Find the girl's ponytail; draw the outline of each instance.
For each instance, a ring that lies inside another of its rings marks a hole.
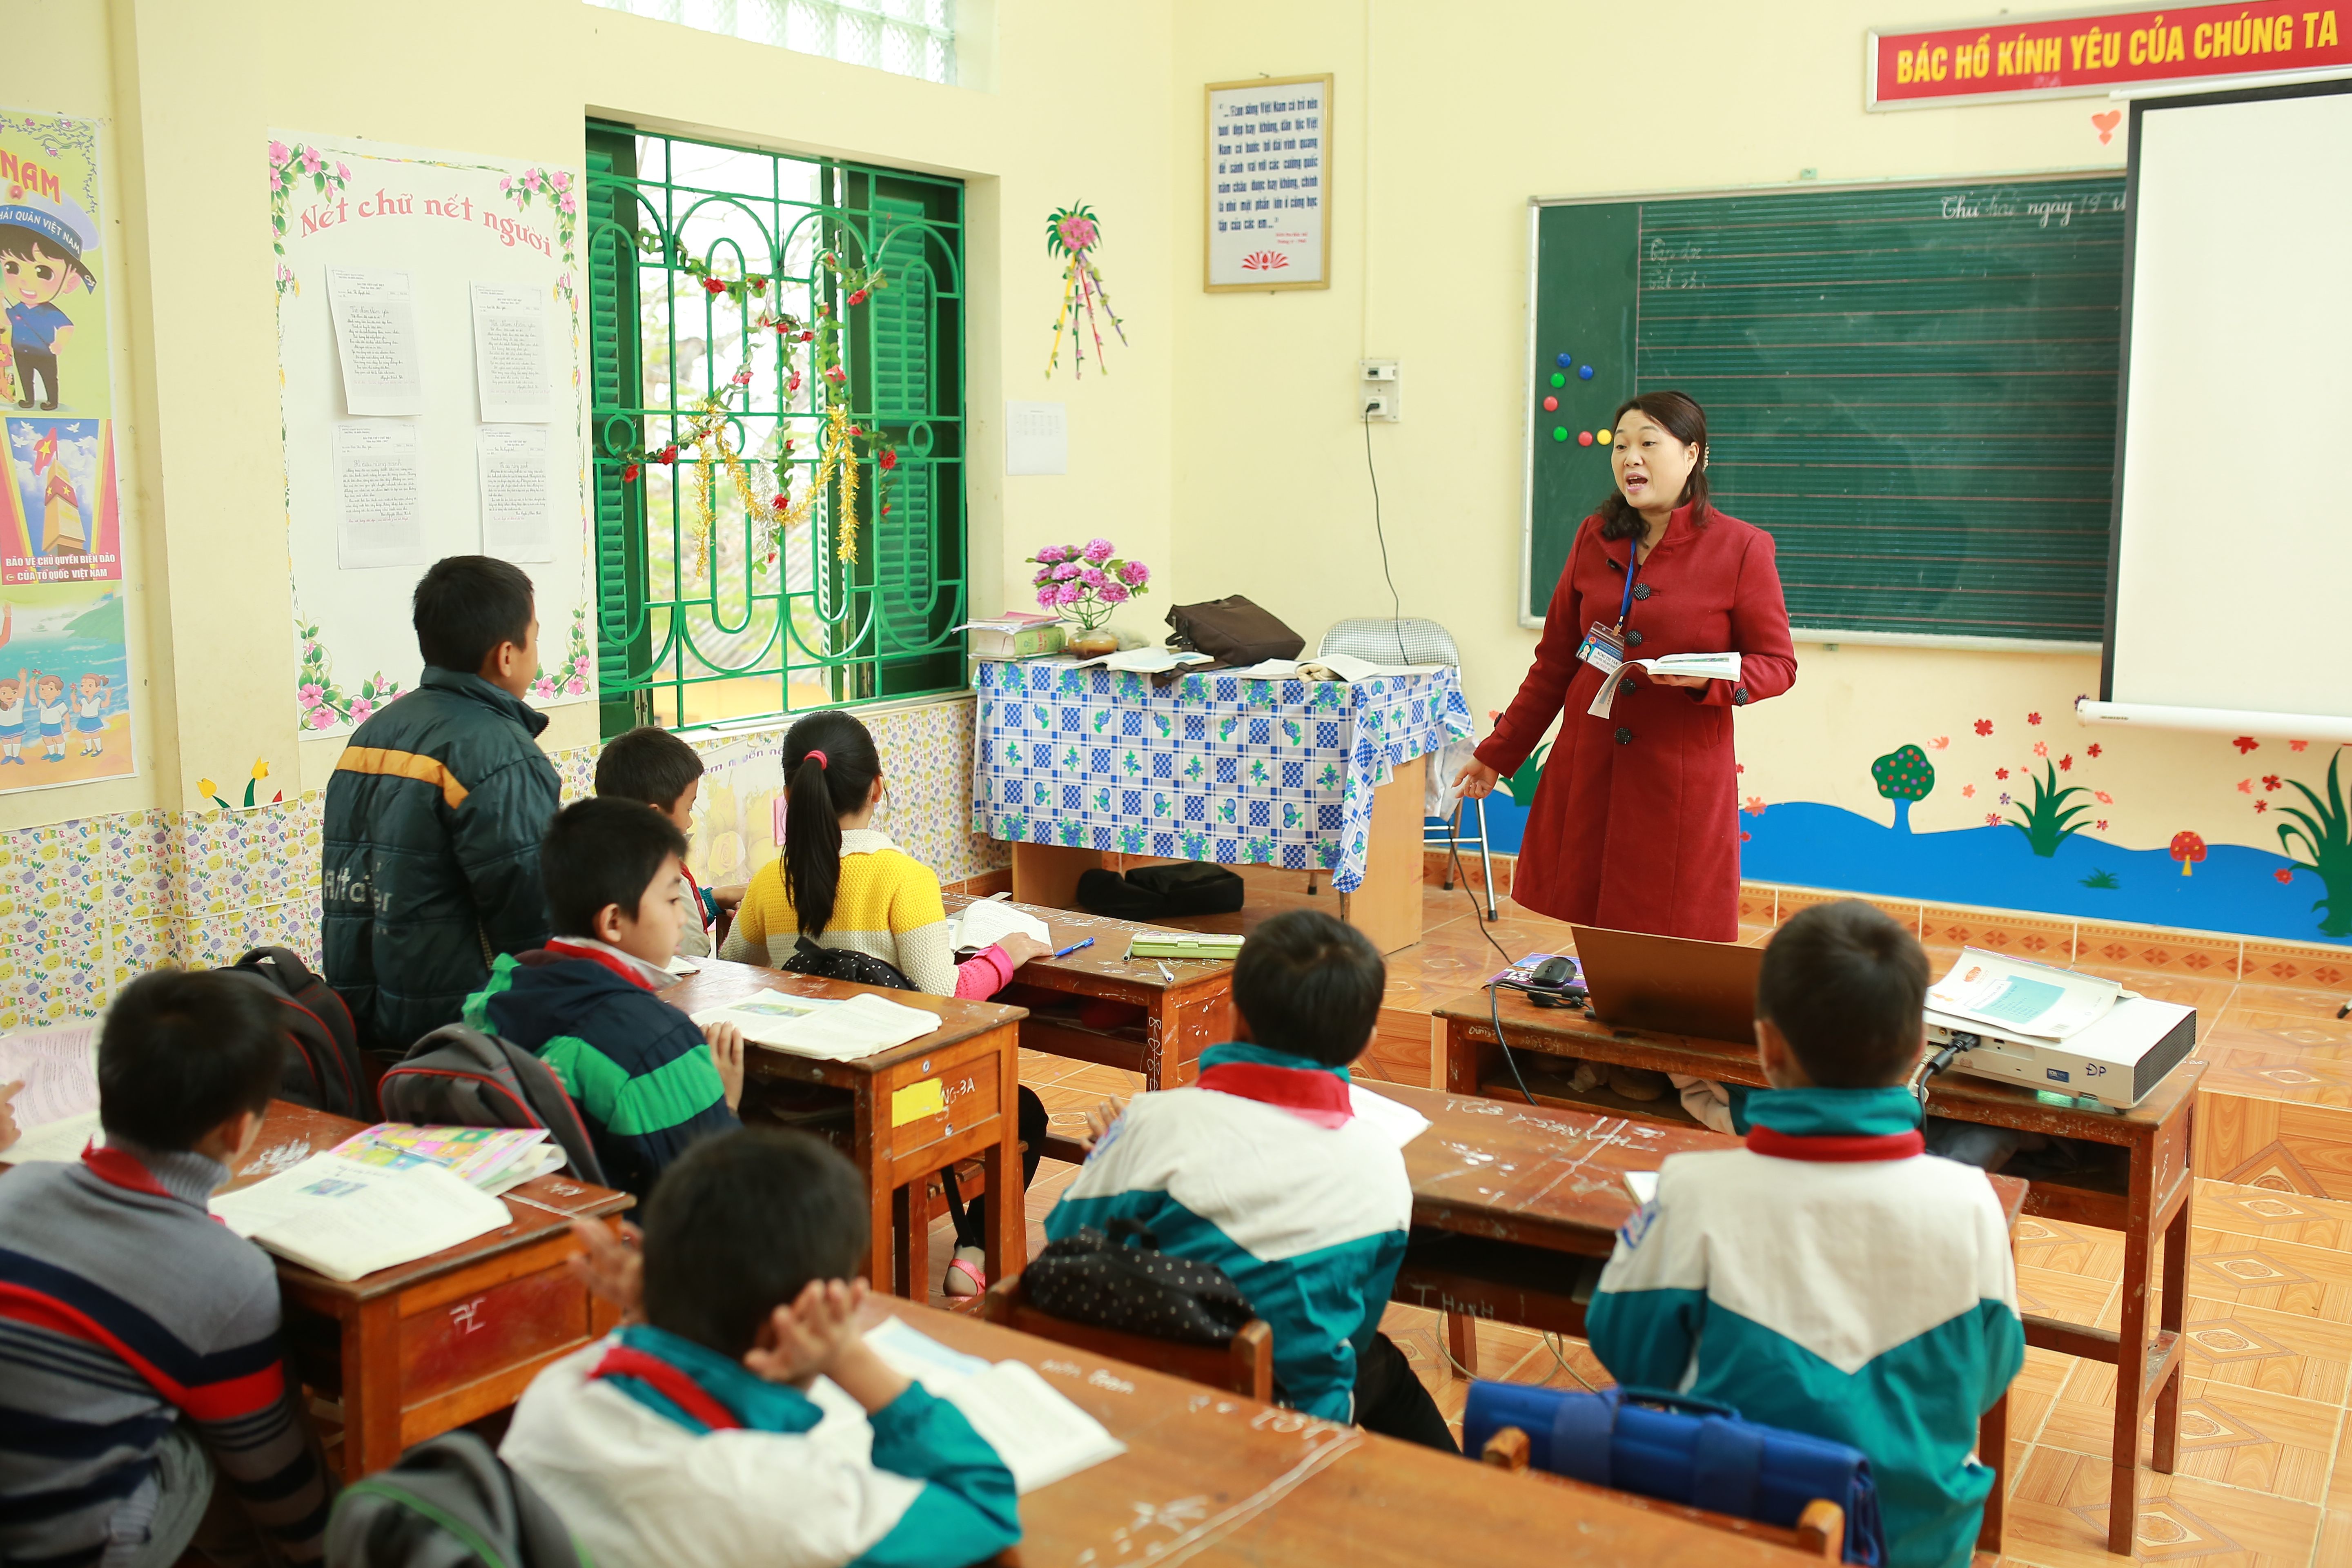
[[[838,818],[864,808],[879,772],[878,756],[866,726],[846,713],[829,710],[809,715],[793,725],[785,738],[786,827],[782,875],[800,932],[816,938],[829,926],[835,904],[840,879],[842,834]]]

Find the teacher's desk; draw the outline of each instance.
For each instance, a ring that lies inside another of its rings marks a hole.
[[[2153,1401],[2152,1468],[2170,1474],[2178,1448],[2195,1091],[2205,1064],[2185,1059],[2138,1106],[2120,1110],[1948,1071],[1929,1082],[1928,1114],[2074,1140],[2104,1151],[2091,1166],[2061,1175],[2035,1175],[2025,1212],[2121,1232],[2124,1254],[2119,1330],[2110,1331],[2030,1313],[2022,1319],[2029,1345],[2118,1366],[2108,1550],[2129,1552],[2136,1501],[2137,1432]],[[1615,1029],[1579,1011],[1538,1007],[1516,992],[1497,991],[1493,1005],[1530,1089],[1540,1102],[1672,1125],[1696,1126],[1675,1099],[1633,1101],[1605,1089],[1576,1090],[1566,1071],[1549,1069],[1545,1057],[1580,1058],[1762,1088],[1764,1082],[1754,1045]],[[1458,996],[1433,1010],[1444,1029],[1444,1047],[1432,1071],[1453,1094],[1521,1099],[1497,1038],[1486,992]],[[2158,1237],[2163,1242],[2161,1300],[2151,1325],[2150,1290]]]

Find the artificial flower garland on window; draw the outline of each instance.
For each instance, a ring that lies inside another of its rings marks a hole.
[[[772,562],[790,531],[806,522],[826,484],[837,478],[842,488],[837,558],[845,563],[857,562],[856,510],[860,442],[875,466],[877,517],[889,514],[888,489],[898,459],[896,447],[883,433],[851,422],[840,341],[844,323],[828,304],[819,304],[814,324],[761,303],[746,334],[746,353],[723,388],[700,403],[680,440],[657,448],[642,446],[607,451],[608,458],[623,461],[622,481],[634,483],[645,464],[675,465],[686,448],[701,463],[698,479],[697,571],[707,573],[718,527],[717,478],[723,468],[743,509],[768,527]],[[803,387],[799,345],[812,344],[818,381],[814,416],[822,422],[818,458],[808,486],[796,502],[791,494],[792,414],[779,418],[772,457],[750,458],[735,449],[729,430],[739,392],[748,402],[755,334],[774,333],[783,397],[790,397]],[[636,236],[639,249],[697,279],[704,290],[741,306],[763,300],[773,279],[762,275],[721,276],[681,244],[641,229]],[[818,260],[835,277],[848,307],[861,306],[887,281],[878,267],[850,268],[828,250]],[[773,486],[762,482],[762,468],[773,472]]]

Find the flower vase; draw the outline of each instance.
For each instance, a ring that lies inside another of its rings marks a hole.
[[[1066,650],[1082,660],[1108,656],[1118,650],[1118,639],[1116,634],[1106,627],[1097,627],[1081,631],[1068,637],[1066,644]]]

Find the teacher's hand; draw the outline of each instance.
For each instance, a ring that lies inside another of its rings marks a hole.
[[[1496,770],[1474,758],[1463,766],[1453,782],[1465,798],[1477,800],[1486,798],[1496,788],[1499,776]]]
[[[1656,686],[1692,689],[1702,689],[1710,684],[1710,678],[1648,672],[1644,678]]]

